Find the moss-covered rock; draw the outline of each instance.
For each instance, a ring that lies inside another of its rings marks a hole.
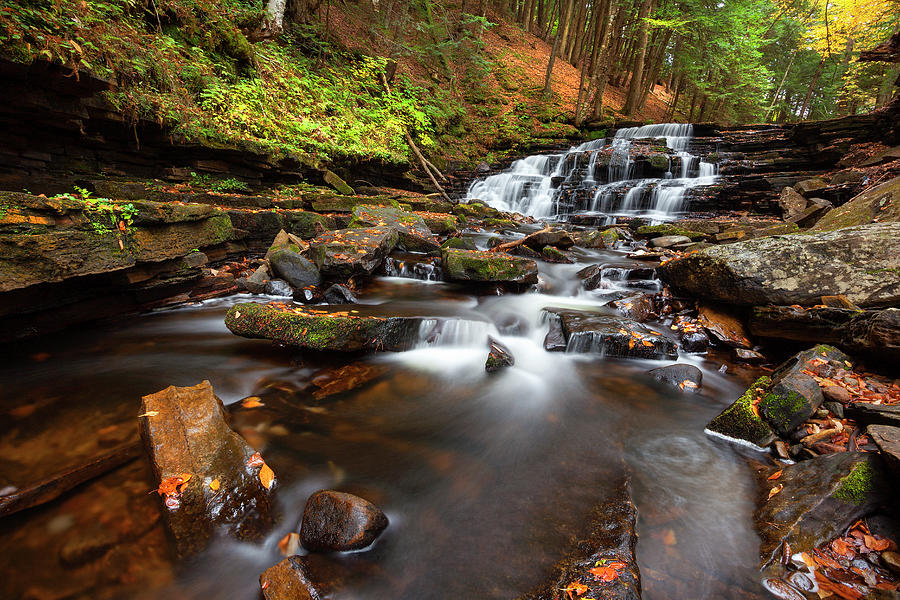
[[[497,252],[465,250],[461,249],[445,248],[442,252],[442,260],[445,277],[449,280],[491,283],[501,283],[532,284],[537,283],[537,265],[534,260]]]
[[[286,230],[306,240],[313,238],[320,233],[332,230],[336,228],[336,224],[334,219],[328,216],[312,212],[300,210],[283,211],[284,226]]]
[[[418,331],[425,317],[407,317],[364,315],[355,310],[331,310],[327,308],[276,305],[272,304],[243,303],[234,305],[227,313],[225,323],[229,330],[242,337],[271,340],[287,345],[321,351],[402,351],[413,347],[418,341]]]
[[[306,257],[318,265],[324,278],[336,280],[345,280],[355,275],[368,275],[381,265],[384,259],[397,244],[400,238],[397,230],[391,227],[372,227],[368,228],[354,228],[331,231],[320,234],[310,241],[310,247],[303,253]]]
[[[399,207],[399,203],[395,200],[384,196],[352,196],[322,193],[309,193],[304,195],[304,199],[312,210],[318,212],[339,212],[350,213],[357,205],[387,205],[395,207]]]
[[[499,229],[508,229],[516,227],[516,223],[510,219],[498,218],[485,218],[482,222],[484,226]]]
[[[680,226],[669,223],[668,224],[648,225],[641,226],[637,229],[637,233],[642,236],[650,237],[669,236],[682,236],[687,237],[694,241],[705,239],[707,236],[704,232],[690,230]]]
[[[477,251],[478,249],[473,239],[469,237],[451,237],[441,244],[441,249],[457,249]]]
[[[433,252],[439,250],[440,245],[426,224],[423,218],[413,213],[386,206],[372,206],[360,205],[353,209],[352,218],[349,224],[349,228],[382,227],[391,227],[399,233],[399,242],[406,250],[414,252]]]
[[[825,214],[810,230],[814,231],[828,231],[870,223],[895,223],[900,222],[900,176],[889,181],[865,190],[843,205]]]
[[[449,235],[458,232],[458,221],[455,215],[448,213],[443,213],[424,211],[414,211],[413,213],[423,219],[431,232],[440,235]]]
[[[749,443],[759,447],[766,447],[775,439],[775,435],[771,428],[760,416],[756,406],[759,400],[772,380],[767,376],[763,376],[753,383],[743,395],[711,421],[707,426],[707,431],[724,437]]]
[[[799,372],[790,372],[773,380],[771,384],[764,392],[758,406],[759,412],[772,428],[781,436],[786,436],[802,423],[808,419],[823,402],[822,392],[816,381],[809,375]]]

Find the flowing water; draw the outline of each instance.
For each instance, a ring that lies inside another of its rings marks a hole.
[[[234,337],[222,324],[231,303],[263,298],[242,295],[137,317],[126,322],[29,341],[7,349],[0,372],[3,384],[0,476],[19,481],[26,467],[34,480],[96,451],[111,430],[133,430],[141,396],[171,385],[191,385],[207,378],[233,412],[233,426],[260,449],[279,477],[280,520],[277,529],[259,545],[221,539],[187,565],[171,564],[146,469],[138,462],[83,486],[62,499],[0,521],[3,598],[258,598],[258,573],[280,560],[275,542],[298,525],[307,495],[319,488],[353,491],[383,507],[392,523],[384,535],[366,552],[313,556],[313,569],[345,582],[335,598],[514,598],[540,584],[583,526],[589,512],[629,475],[640,517],[638,553],[647,599],[757,597],[756,540],[750,522],[754,484],[741,451],[703,434],[704,424],[742,391],[755,373],[734,371],[721,375],[716,357],[681,356],[704,371],[702,394],[683,394],[655,383],[644,372],[663,363],[543,351],[542,341],[547,329],[543,307],[562,306],[612,312],[604,304],[629,289],[620,269],[636,266],[619,251],[581,251],[576,265],[541,264],[542,293],[477,297],[452,284],[397,277],[379,277],[361,296],[361,302],[403,314],[458,315],[461,320],[436,332],[426,322],[416,348],[406,352],[352,358],[291,352],[262,341]],[[83,565],[61,564],[65,549],[105,535],[112,540],[100,559]],[[515,366],[493,376],[484,373],[488,334],[497,337],[515,355]],[[581,289],[574,273],[586,264],[606,264],[603,287],[590,293]],[[257,395],[265,406],[244,410],[236,401]]]
[[[588,141],[563,153],[530,156],[514,162],[507,171],[472,182],[467,193],[467,200],[480,200],[497,209],[538,217],[564,218],[572,214],[598,216],[598,223],[613,223],[617,217],[643,217],[655,223],[672,220],[685,212],[692,189],[715,184],[717,166],[690,152],[693,125],[669,123],[619,129],[613,138]],[[643,177],[647,163],[644,152],[668,159],[668,163],[660,177]],[[635,147],[637,141],[652,142]]]

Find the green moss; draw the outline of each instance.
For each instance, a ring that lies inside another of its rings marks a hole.
[[[703,239],[707,236],[704,233],[690,230],[670,224],[659,224],[661,225],[643,226],[639,227],[636,233],[643,235],[673,236],[677,235],[687,237],[693,240]]]
[[[707,428],[712,431],[736,439],[744,440],[760,446],[765,446],[774,439],[774,434],[770,428],[755,411],[753,404],[758,394],[758,389],[766,389],[772,381],[768,376],[763,376],[753,383],[744,394],[709,423]]]
[[[833,496],[837,499],[860,506],[866,502],[868,493],[873,489],[874,470],[868,461],[858,463],[854,466],[849,474],[840,480],[840,486]]]
[[[653,168],[659,170],[664,170],[668,169],[669,163],[668,156],[659,154],[655,154],[650,157],[650,163]]]
[[[491,218],[487,218],[482,221],[485,226],[499,228],[512,228],[516,226],[516,223],[512,221],[507,219]]]
[[[509,282],[532,283],[536,281],[536,265],[533,260],[520,257],[516,257],[505,254],[451,249],[444,249],[442,253],[444,269],[450,279],[454,279],[487,282]]]
[[[807,403],[807,399],[800,394],[792,391],[785,395],[781,395],[770,391],[765,394],[759,405],[763,411],[768,422],[778,430],[788,430],[790,426],[790,422],[794,416],[801,412]]]

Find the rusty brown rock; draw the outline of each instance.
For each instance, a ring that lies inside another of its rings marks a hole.
[[[380,509],[366,500],[352,494],[328,490],[321,490],[313,494],[306,503],[300,533],[303,546],[311,551],[344,551],[360,549],[370,545],[388,525],[388,519]]]
[[[300,556],[290,556],[262,573],[260,577],[260,586],[265,600],[319,600],[321,596],[310,578],[308,566],[305,558]]]

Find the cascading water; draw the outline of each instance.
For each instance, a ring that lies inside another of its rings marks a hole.
[[[508,171],[472,182],[467,194],[467,200],[480,200],[497,209],[539,217],[564,219],[571,214],[593,214],[606,223],[615,222],[615,217],[642,216],[656,222],[671,220],[684,210],[689,190],[714,184],[717,176],[715,164],[703,160],[689,151],[693,135],[693,125],[669,123],[619,129],[611,140],[601,139],[586,142],[561,154],[535,155],[514,162]]]

